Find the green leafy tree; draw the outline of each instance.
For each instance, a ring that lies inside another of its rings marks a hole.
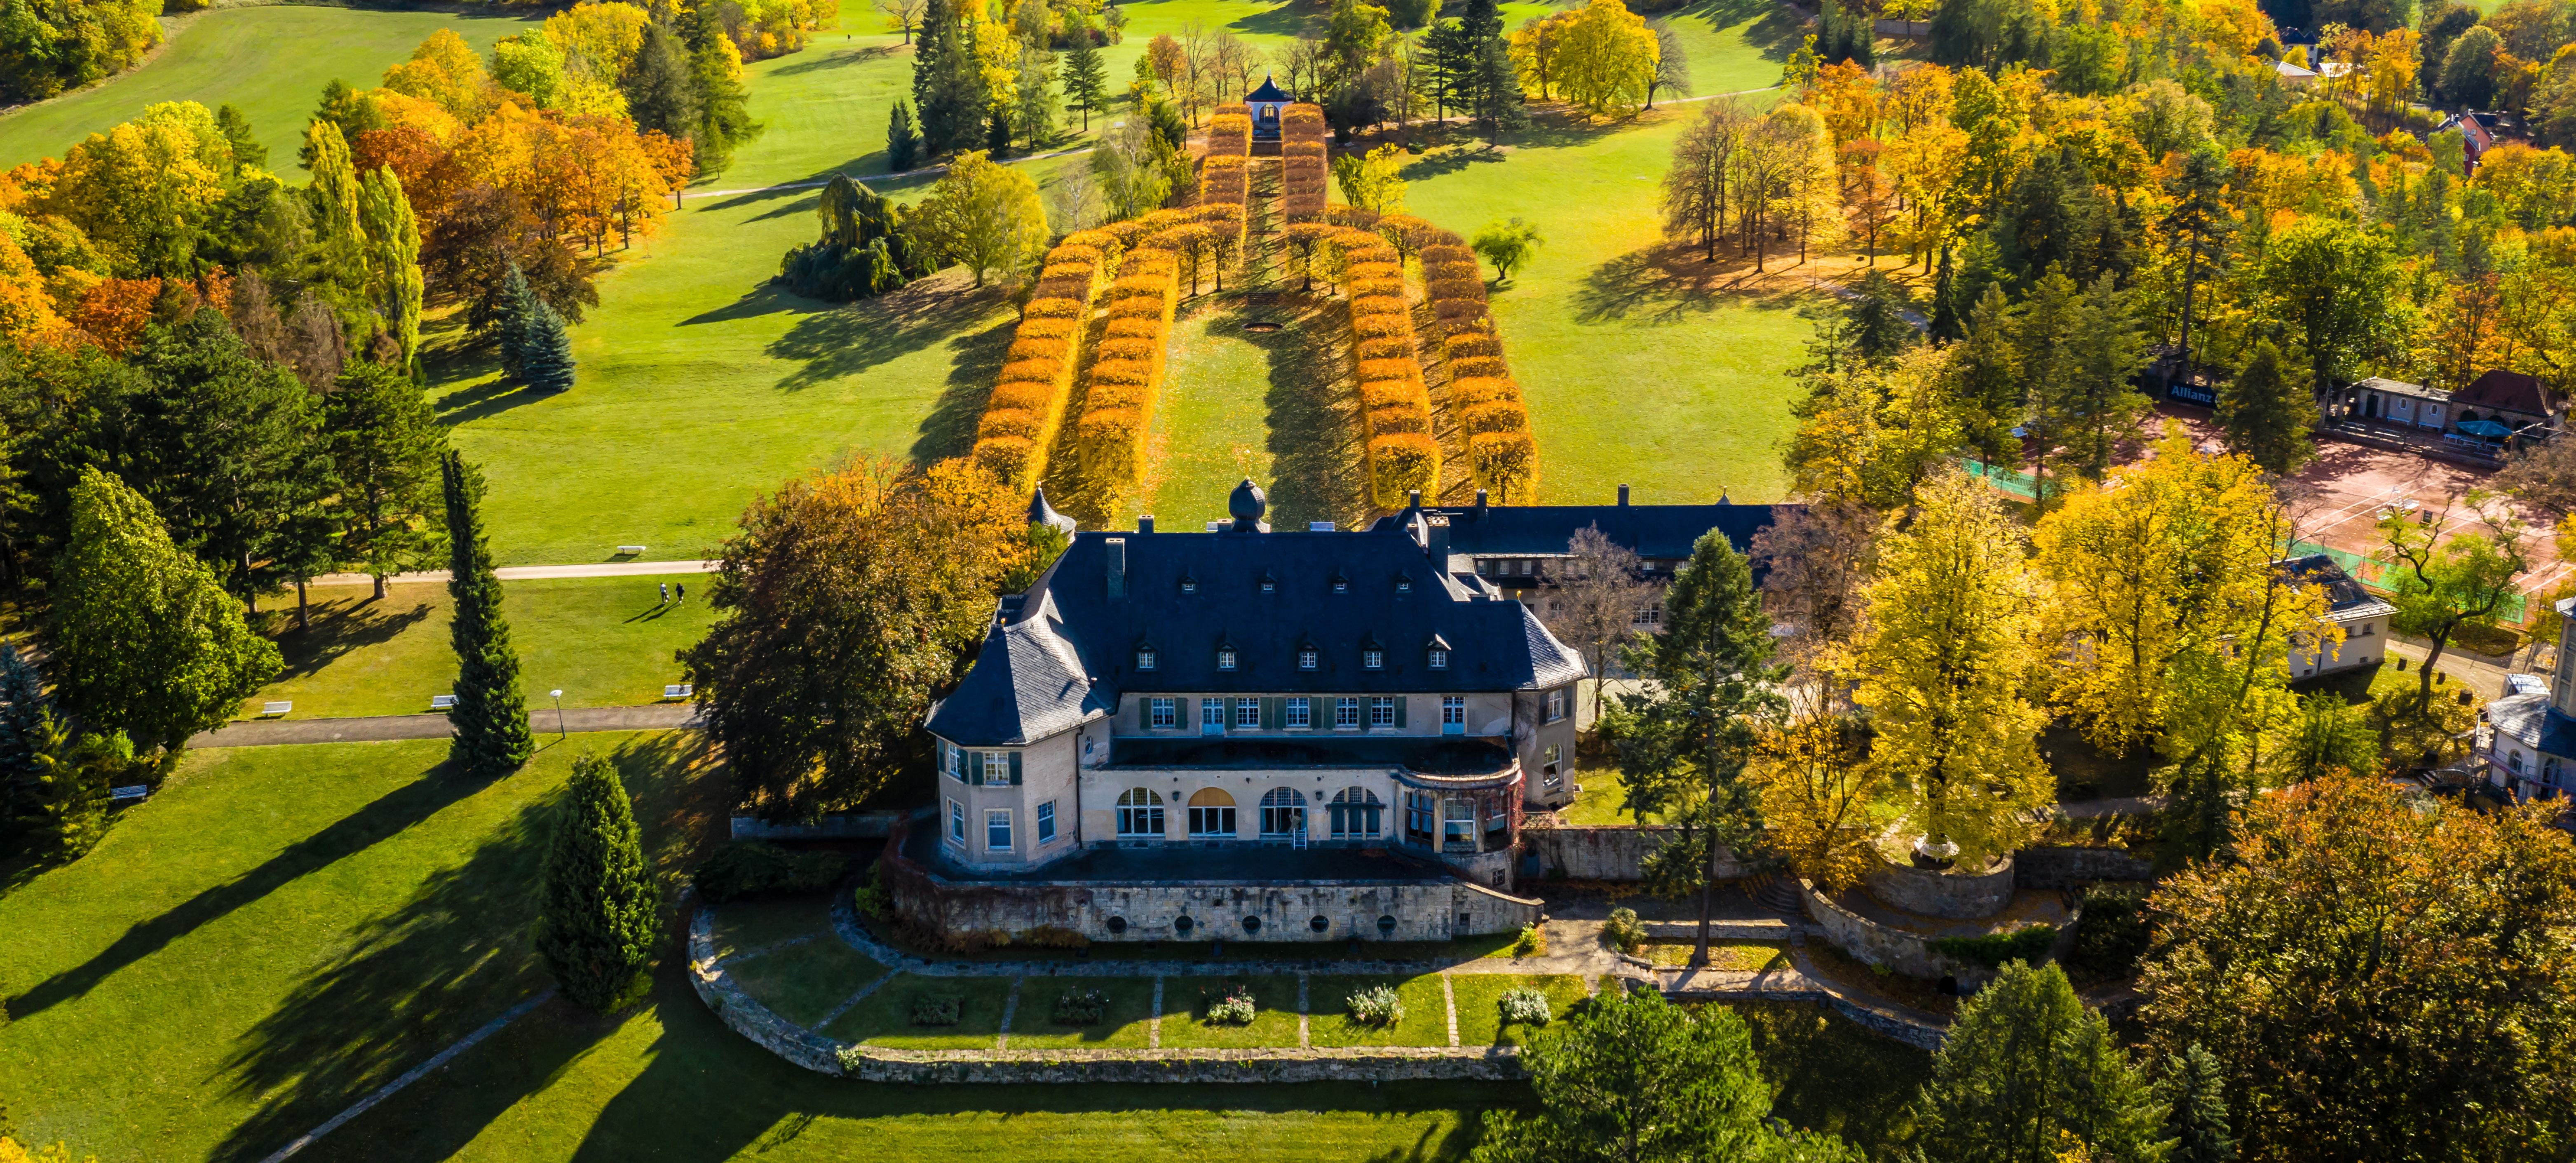
[[[1768,1118],[1774,1098],[1743,1020],[1724,1006],[1707,1006],[1695,1014],[1670,1003],[1655,989],[1611,989],[1539,1033],[1522,1053],[1539,1109],[1526,1113],[1505,1109],[1486,1113],[1484,1136],[1470,1157],[1473,1163],[1689,1163],[1718,1160],[1754,1163],[1860,1163],[1862,1152],[1830,1136],[1787,1130]]]
[[[2219,392],[2215,413],[2228,448],[2277,475],[2288,475],[2313,457],[2315,449],[2311,433],[2318,417],[2312,394],[2304,382],[2307,369],[2290,361],[2268,340],[2258,340],[2244,366]]]
[[[1018,272],[1041,255],[1047,241],[1047,224],[1038,189],[1028,176],[1015,169],[991,162],[983,151],[960,154],[924,201],[905,220],[916,251],[939,264],[962,263],[973,272],[976,286],[981,287],[992,274]]]
[[[2216,1060],[2231,1130],[2249,1160],[2493,1160],[2547,1158],[2576,1113],[2576,1096],[2564,1082],[2576,1068],[2576,994],[2562,985],[2576,976],[2576,946],[2558,937],[2576,925],[2576,848],[2553,825],[2559,803],[2481,810],[2466,804],[2418,799],[2375,775],[2333,775],[2245,801],[2227,859],[2193,863],[2162,882],[2148,902],[2160,925],[2139,981],[2147,1043],[2169,1061],[2198,1043]]]
[[[1088,118],[1091,112],[1108,110],[1111,94],[1108,87],[1105,61],[1087,31],[1076,38],[1065,58],[1064,90],[1070,107],[1082,113],[1082,131],[1088,132]]]
[[[439,460],[446,447],[446,433],[424,395],[407,379],[383,365],[359,365],[344,375],[338,390],[324,400],[334,475],[340,483],[338,553],[344,560],[358,564],[373,577],[375,598],[386,597],[386,576],[419,567],[437,545],[444,513],[441,498]]]
[[[1091,156],[1090,167],[1114,218],[1134,218],[1161,205],[1169,198],[1172,188],[1171,170],[1162,162],[1169,148],[1142,118],[1132,118],[1106,129]]]
[[[1518,216],[1505,221],[1490,222],[1476,234],[1471,244],[1476,253],[1494,267],[1499,282],[1509,282],[1512,270],[1525,264],[1543,241],[1536,226],[1525,222]]]
[[[531,306],[523,332],[520,378],[532,390],[553,392],[567,390],[574,385],[576,369],[564,321],[550,304],[537,300]]]
[[[2334,391],[2349,382],[2364,360],[2390,343],[2397,333],[2398,300],[2392,296],[2401,283],[2387,242],[2351,223],[2327,217],[2307,217],[2273,235],[2267,244],[2256,284],[2263,294],[2256,308],[2259,323],[2287,334],[2310,361],[2309,385],[2316,391]]]
[[[911,169],[919,156],[922,144],[907,104],[899,99],[891,107],[887,140],[887,168],[889,172],[902,172]]]
[[[151,503],[111,474],[89,467],[72,491],[71,538],[56,568],[46,643],[61,699],[93,732],[124,732],[173,757],[191,735],[220,725],[283,666],[277,647],[250,631],[239,604],[229,599],[206,564],[179,550]]]
[[[502,590],[481,528],[478,509],[484,490],[481,474],[452,449],[442,457],[442,487],[450,551],[451,642],[460,663],[450,720],[456,730],[449,757],[464,777],[494,779],[516,770],[536,750],[521,682],[519,663],[502,610]]]
[[[1747,851],[1761,835],[1758,806],[1744,772],[1756,740],[1755,723],[1785,707],[1777,688],[1789,669],[1771,662],[1777,646],[1746,561],[1721,530],[1703,534],[1664,595],[1664,634],[1645,636],[1621,649],[1622,666],[1647,680],[1644,691],[1622,694],[1600,727],[1614,741],[1626,786],[1625,809],[1634,814],[1662,812],[1682,825],[1682,830],[1651,858],[1649,873],[1665,891],[1696,890],[1700,898],[1700,925],[1692,965],[1707,965],[1716,875],[1725,850]]]
[[[658,899],[644,858],[631,804],[612,761],[587,752],[575,760],[566,796],[554,822],[545,866],[536,947],[562,994],[577,1005],[599,1012],[613,1012],[641,998],[649,988],[648,972],[658,934]]]
[[[1057,128],[1056,55],[1041,48],[1023,50],[1019,65],[1017,93],[1011,126],[1024,144],[1024,152],[1036,153],[1053,140]]]
[[[360,184],[360,220],[365,242],[369,300],[400,344],[402,365],[408,370],[418,355],[424,285],[419,259],[422,243],[420,230],[410,203],[394,170],[385,166],[363,177]]]
[[[2236,1142],[2229,1125],[2222,1072],[2218,1060],[2196,1041],[2169,1062],[2159,1087],[2160,1097],[2170,1110],[2165,1128],[2172,1146],[2163,1163],[2232,1163],[2237,1157]]]
[[[2431,705],[2433,676],[2444,652],[2463,627],[2493,627],[2505,606],[2519,595],[2513,581],[2530,568],[2518,526],[2506,517],[2480,517],[2482,527],[2453,534],[2451,516],[2447,510],[2429,524],[2409,519],[2413,514],[2394,510],[2379,523],[2383,557],[2390,567],[2382,578],[2396,607],[2391,629],[2429,639],[2431,647],[2419,670],[2418,708]],[[2472,512],[2478,512],[2486,496],[2474,490],[2463,499]]]
[[[2370,775],[2381,767],[2377,735],[2368,720],[2366,705],[2351,704],[2333,691],[2318,691],[2299,697],[2296,713],[2272,751],[2279,784],[2301,783],[2337,770]]]
[[[2498,56],[2503,50],[2503,42],[2494,29],[2482,24],[2469,28],[2452,41],[2439,63],[2439,87],[2446,98],[2468,109],[2488,108],[2497,96],[2496,67]]]
[[[1917,1102],[1916,1146],[1927,1163],[2060,1163],[2068,1158],[2136,1163],[2155,1163],[2163,1157],[2163,1111],[2144,1072],[2131,1064],[2101,1014],[2086,1007],[2055,963],[2036,970],[2019,960],[2008,962],[1994,981],[1961,1003]]]

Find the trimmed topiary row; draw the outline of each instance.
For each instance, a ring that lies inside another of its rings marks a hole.
[[[1142,475],[1145,441],[1162,386],[1171,329],[1181,290],[1183,263],[1219,262],[1240,251],[1246,221],[1241,204],[1219,204],[1190,209],[1163,210],[1095,230],[1125,247],[1115,278],[1104,291],[1108,318],[1085,384],[1084,406],[1074,432],[1083,472],[1097,488],[1131,483]]]
[[[1367,468],[1373,504],[1382,509],[1401,509],[1414,491],[1435,491],[1439,473],[1439,448],[1432,436],[1428,393],[1415,351],[1412,308],[1405,293],[1400,255],[1375,233],[1354,227],[1337,227],[1314,248],[1340,269],[1349,291],[1355,374],[1361,404]]]
[[[1210,117],[1208,137],[1208,157],[1248,157],[1250,150],[1251,119],[1246,112],[1223,112]]]
[[[1330,131],[1319,105],[1295,102],[1282,110],[1282,210],[1288,222],[1320,221],[1326,211],[1329,170],[1326,142]]]
[[[1538,455],[1519,388],[1509,376],[1475,256],[1454,234],[1390,217],[1380,225],[1417,239],[1426,295],[1442,333],[1440,350],[1449,378],[1444,403],[1465,444],[1475,485],[1495,492],[1498,500],[1534,501]]]
[[[1083,231],[1068,236],[1048,254],[978,427],[973,459],[1015,490],[1027,489],[1046,475],[1048,455],[1062,424],[1094,302],[1123,248],[1115,237],[1102,231]]]

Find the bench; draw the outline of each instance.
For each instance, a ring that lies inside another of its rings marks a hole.
[[[111,804],[141,802],[148,796],[149,788],[145,784],[111,788]]]
[[[616,547],[617,554],[621,556],[636,556],[644,554],[649,546],[641,545],[621,545]]]
[[[666,684],[662,698],[665,700],[689,699],[693,697],[693,684]]]
[[[445,695],[433,695],[430,701],[431,711],[437,711],[453,710],[456,703],[456,696],[449,694]]]
[[[292,701],[268,701],[263,703],[261,717],[276,716],[283,716],[291,713],[293,706]]]

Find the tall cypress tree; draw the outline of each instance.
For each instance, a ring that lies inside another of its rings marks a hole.
[[[562,993],[574,1003],[599,1012],[611,1012],[639,999],[649,984],[646,973],[658,930],[655,893],[641,851],[640,838],[629,799],[611,763],[594,753],[576,759],[564,802],[555,821],[543,879],[537,948]]]
[[[536,750],[516,657],[501,610],[502,592],[480,524],[478,508],[483,491],[482,476],[451,449],[442,460],[447,525],[450,536],[451,639],[460,665],[450,717],[456,731],[450,755],[462,774],[475,778],[495,778],[517,769]]]
[[[563,391],[574,385],[575,369],[564,322],[551,306],[540,300],[533,305],[528,318],[521,361],[521,378],[530,388],[543,391]]]
[[[1082,130],[1087,133],[1089,113],[1107,110],[1108,93],[1105,65],[1099,49],[1093,42],[1090,28],[1082,28],[1065,59],[1064,89],[1070,105],[1082,112]]]

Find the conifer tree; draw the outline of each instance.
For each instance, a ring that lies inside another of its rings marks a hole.
[[[450,756],[464,776],[480,779],[496,778],[517,769],[535,750],[516,654],[501,610],[502,592],[480,524],[478,509],[483,490],[482,476],[451,449],[442,460],[446,521],[450,539],[451,640],[460,664],[450,719],[456,730]]]
[[[331,459],[339,487],[337,555],[373,576],[375,598],[386,598],[386,576],[412,568],[435,550],[442,514],[437,493],[438,459],[447,438],[425,396],[409,380],[378,364],[353,365],[324,403]]]
[[[919,156],[922,143],[916,130],[910,108],[900,98],[894,102],[891,110],[887,141],[887,171],[897,173],[910,170]]]
[[[0,644],[0,860],[16,852],[19,839],[29,826],[38,801],[40,768],[38,752],[52,723],[51,701],[44,691],[43,680],[33,663],[13,645]]]
[[[520,266],[513,259],[508,265],[499,297],[497,334],[500,361],[506,373],[515,379],[521,377],[528,344],[528,330],[537,302]]]
[[[342,131],[331,122],[317,119],[307,127],[306,143],[312,180],[307,192],[312,205],[314,231],[335,273],[349,271],[359,260],[363,239],[361,230],[359,181]]]
[[[1105,63],[1088,30],[1084,28],[1065,57],[1064,90],[1071,106],[1082,113],[1082,131],[1087,132],[1089,113],[1096,111],[1106,111],[1109,92],[1107,88]]]
[[[2013,340],[2014,315],[2000,286],[1988,285],[1970,314],[1962,342],[1956,346],[1952,367],[1956,394],[1964,406],[1965,437],[1983,464],[2017,466],[2022,457],[2022,440],[2011,431],[2020,425],[2024,406],[2022,381],[2018,378]]]
[[[946,0],[929,0],[915,48],[914,108],[928,153],[938,155],[976,147],[988,137],[991,100],[971,43],[967,42],[954,9]]]
[[[2130,1160],[2159,1158],[2161,1120],[2150,1084],[2111,1035],[2106,1018],[2083,1005],[2057,964],[2035,970],[2019,960],[2006,963],[1997,979],[1962,1003],[1918,1099],[1917,1136],[1930,1163],[2080,1159]]]
[[[2169,1062],[2160,1097],[2170,1106],[2165,1131],[2174,1144],[2164,1163],[2230,1163],[2237,1158],[2236,1142],[2230,1128],[2224,1095],[2222,1070],[2216,1057],[2195,1041],[2181,1056]]]
[[[717,173],[728,167],[734,149],[759,137],[763,126],[750,118],[740,55],[717,15],[715,4],[702,0],[683,9],[679,25],[681,37],[689,51],[689,65],[698,117],[696,132],[691,135],[696,171],[701,175]]]
[[[657,131],[675,139],[689,137],[701,128],[695,79],[690,63],[683,57],[679,40],[658,23],[646,24],[637,52],[620,84],[637,129]]]
[[[631,804],[610,760],[586,753],[574,761],[566,797],[555,821],[544,871],[537,948],[562,993],[574,1003],[598,1012],[612,1012],[640,998],[649,985],[647,974],[657,933],[656,895],[643,856]]]
[[[2307,369],[2297,361],[2287,360],[2270,340],[2259,340],[2243,368],[2218,393],[2216,413],[2228,450],[2246,456],[2269,472],[2286,476],[2315,455],[2311,432],[2318,417],[2312,394],[2304,381]]]
[[[22,848],[40,860],[59,862],[75,860],[96,846],[109,826],[112,787],[136,768],[132,744],[122,731],[105,734],[77,733],[48,710],[41,719],[32,758],[36,770],[27,812],[22,818]]]
[[[539,301],[532,306],[526,327],[520,379],[531,388],[542,391],[560,391],[569,389],[574,383],[575,367],[564,322],[549,304]]]
[[[248,117],[241,109],[225,103],[217,109],[217,123],[229,143],[236,176],[244,169],[265,168],[269,155],[266,147],[257,141]]]

